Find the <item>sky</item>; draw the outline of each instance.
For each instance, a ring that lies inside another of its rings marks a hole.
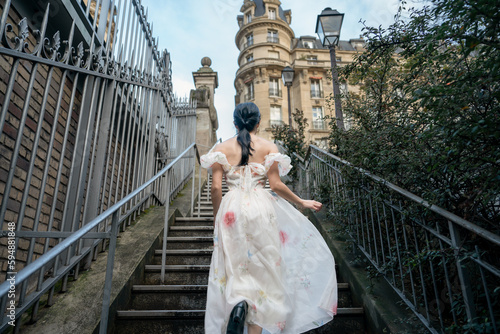
[[[219,86],[215,92],[214,101],[218,116],[219,126],[217,137],[225,140],[235,135],[236,131],[233,124],[232,115],[235,106],[234,101],[235,92],[234,79],[238,68],[237,59],[239,52],[235,44],[235,36],[239,28],[236,17],[241,14],[240,9],[244,0],[141,0],[142,5],[148,9],[148,21],[153,23],[153,36],[159,37],[159,51],[166,49],[171,54],[174,91],[178,97],[187,97],[194,86],[192,73],[201,67],[201,59],[207,55],[212,61],[211,68],[218,73]],[[398,6],[399,0],[352,0],[348,1],[316,0],[281,0],[283,10],[290,9],[292,14],[291,27],[294,31],[296,37],[307,35],[315,36],[316,17],[324,8],[329,7],[345,14],[341,34],[341,41],[359,37],[362,33],[363,21],[369,26],[387,26],[393,22]]]

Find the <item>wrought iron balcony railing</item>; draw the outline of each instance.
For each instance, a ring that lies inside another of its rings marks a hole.
[[[313,124],[313,129],[318,130],[327,130],[327,125],[325,121],[323,120],[314,120],[312,124]]]
[[[280,41],[278,37],[270,36],[267,37],[267,42],[272,43],[279,43],[279,41]]]
[[[323,91],[319,90],[311,90],[311,98],[323,98],[324,96]]]
[[[269,123],[269,127],[278,126],[282,126],[286,124],[281,120],[270,120]]]
[[[280,89],[276,88],[269,88],[269,96],[272,97],[282,97],[282,91]]]

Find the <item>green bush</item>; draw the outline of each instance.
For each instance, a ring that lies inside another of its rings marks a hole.
[[[338,131],[332,118],[329,144],[331,152],[422,197],[427,200],[448,210],[495,233],[500,233],[500,110],[499,106],[500,58],[500,3],[496,1],[430,0],[424,2],[424,7],[406,9],[403,1],[394,23],[388,29],[365,27],[366,52],[359,55],[354,63],[340,69],[340,79],[360,87],[360,94],[349,94],[343,97],[343,109],[353,126],[346,131]]]

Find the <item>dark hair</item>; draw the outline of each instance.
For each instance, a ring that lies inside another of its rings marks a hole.
[[[249,157],[253,154],[250,152],[254,150],[251,145],[251,138],[249,132],[255,129],[256,126],[259,122],[261,117],[259,109],[256,104],[251,102],[242,103],[237,105],[234,111],[233,116],[235,124],[238,128],[239,132],[238,133],[237,140],[240,145],[242,149],[242,156],[239,165],[247,165]]]

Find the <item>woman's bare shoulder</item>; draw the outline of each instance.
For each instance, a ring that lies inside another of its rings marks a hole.
[[[235,138],[230,138],[218,144],[214,147],[213,151],[218,152],[227,153],[228,150],[233,147],[236,140]]]
[[[277,147],[275,143],[264,138],[256,136],[255,139],[259,141],[258,142],[260,150],[266,152],[266,154],[279,152]]]

